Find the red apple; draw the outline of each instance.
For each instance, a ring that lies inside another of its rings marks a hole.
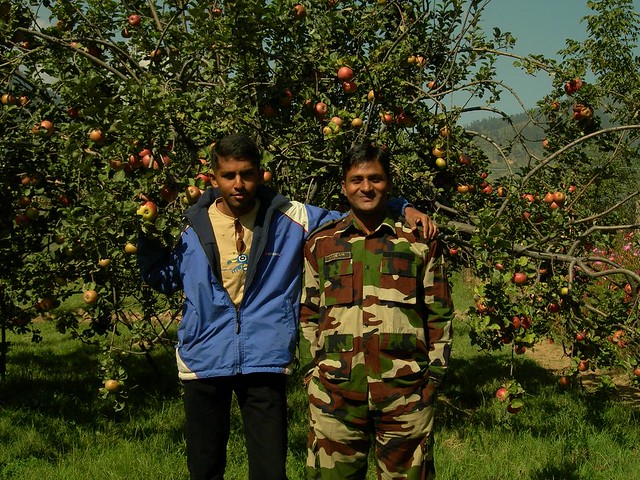
[[[303,4],[297,3],[299,4],[294,5],[292,12],[294,17],[298,19],[304,18],[306,15],[306,9]]]
[[[589,368],[589,361],[587,360],[580,360],[578,364],[577,369],[582,372],[587,371]]]
[[[517,272],[513,274],[512,280],[516,285],[521,285],[527,282],[527,275],[521,272]]]
[[[508,391],[505,387],[501,387],[496,391],[495,396],[495,398],[501,401],[506,401],[509,397]]]
[[[558,381],[561,387],[567,387],[571,385],[571,378],[567,376],[564,375],[560,377]]]
[[[353,81],[346,81],[342,83],[342,85],[343,91],[347,94],[352,94],[356,92],[357,90],[357,84]]]
[[[91,129],[88,135],[90,140],[98,144],[102,144],[105,140],[105,137],[100,129]]]
[[[328,106],[326,103],[322,102],[317,102],[315,105],[314,109],[315,113],[318,118],[322,118],[327,114],[328,110]]]
[[[581,342],[585,340],[587,337],[587,332],[585,331],[580,331],[575,334],[575,339],[577,342]]]
[[[551,313],[558,313],[556,312],[560,311],[560,305],[557,303],[554,302],[548,305],[548,311]]]
[[[343,82],[347,82],[351,81],[354,77],[354,73],[352,69],[351,68],[347,66],[343,66],[338,69],[337,73],[337,77],[339,81]]]
[[[127,20],[129,25],[136,27],[140,25],[141,21],[141,16],[137,14],[132,14],[128,16]]]

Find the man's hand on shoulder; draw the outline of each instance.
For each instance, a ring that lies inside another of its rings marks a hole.
[[[436,238],[438,233],[438,227],[427,214],[423,213],[411,206],[407,206],[405,210],[405,219],[416,235],[421,225],[422,227],[422,235],[425,240],[431,240]]]

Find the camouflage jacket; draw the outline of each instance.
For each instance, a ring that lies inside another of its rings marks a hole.
[[[413,392],[430,378],[439,383],[448,364],[452,337],[453,306],[443,261],[437,241],[426,243],[399,220],[387,217],[377,229],[367,237],[351,216],[327,224],[314,232],[305,244],[305,270],[301,313],[300,358],[302,366],[317,376],[327,389],[357,400],[364,400],[369,394],[373,400],[387,400]]]

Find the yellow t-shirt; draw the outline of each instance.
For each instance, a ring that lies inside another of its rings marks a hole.
[[[233,303],[238,307],[242,301],[248,260],[259,203],[256,199],[256,204],[250,212],[237,219],[221,212],[217,206],[221,199],[219,199],[209,207],[208,212],[219,251],[223,286],[228,292]],[[243,252],[238,252],[237,245],[236,220],[242,224],[243,233],[242,237],[245,247]]]

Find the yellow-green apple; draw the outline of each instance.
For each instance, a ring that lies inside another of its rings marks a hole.
[[[87,304],[91,304],[95,303],[98,299],[98,294],[95,290],[91,289],[83,292],[83,299]]]
[[[141,216],[145,222],[151,222],[155,221],[158,216],[158,212],[157,205],[151,201],[147,201],[141,205],[136,211],[137,215]]]

